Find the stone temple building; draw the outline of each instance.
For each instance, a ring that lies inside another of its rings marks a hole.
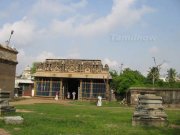
[[[75,92],[77,96],[75,96],[77,100],[90,99],[97,99],[98,96],[102,96],[102,98],[108,100],[110,97],[110,92],[109,83],[111,79],[111,77],[109,73],[109,68],[107,64],[103,66],[101,60],[97,60],[77,59],[46,59],[45,62],[41,62],[35,63],[36,71],[34,75],[34,81],[35,96],[43,96],[54,97],[57,93],[61,99],[67,99],[68,95],[69,92],[70,96],[69,99],[72,99],[72,93]]]
[[[17,55],[18,53],[16,49],[14,48],[12,48],[8,46],[4,46],[0,44],[0,89],[3,91],[8,91],[10,92],[10,96],[13,97],[14,95],[15,76],[16,70],[16,66],[18,62],[17,61]]]

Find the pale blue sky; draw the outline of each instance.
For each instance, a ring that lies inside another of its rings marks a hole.
[[[166,74],[167,69],[171,67],[175,68],[180,74],[180,63],[178,59],[180,58],[180,45],[180,0],[95,0],[0,0],[0,43],[4,44],[9,37],[10,32],[12,29],[15,31],[11,41],[11,46],[15,46],[19,52],[18,57],[19,63],[17,67],[17,73],[20,74],[23,68],[35,61],[42,61],[46,58],[71,58],[94,59],[101,59],[103,63],[107,63],[113,69],[119,69],[122,62],[124,64],[124,68],[127,67],[138,70],[145,74],[154,63],[152,57],[156,57],[157,63],[160,64],[163,60],[167,61],[162,65],[161,74]]]

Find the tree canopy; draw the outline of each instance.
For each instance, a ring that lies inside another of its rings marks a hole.
[[[160,73],[159,75],[159,70],[155,67],[153,67],[148,74],[147,77],[143,76],[139,71],[130,69],[131,68],[126,68],[122,73],[118,74],[118,72],[114,70],[112,71],[110,71],[111,77],[112,75],[112,80],[110,85],[112,89],[113,89],[118,93],[124,93],[131,87],[163,87],[176,88],[180,88],[180,82],[176,82],[175,79],[176,74],[177,74],[175,69],[172,69],[172,68],[168,70],[169,82],[164,82],[164,81],[159,79]],[[153,81],[154,78],[154,83]]]
[[[117,73],[118,72],[110,72],[113,78],[112,82],[111,83],[111,87],[116,90],[117,93],[123,93],[130,87],[134,85],[143,85],[143,84],[145,80],[145,78],[140,72],[135,70],[136,71],[134,71],[129,68],[128,68],[124,70],[123,73],[122,72],[119,76]]]
[[[36,68],[35,63],[33,63],[31,69],[31,74],[34,74],[36,72]]]
[[[176,76],[177,74],[175,69],[171,68],[167,71],[168,75],[167,73],[167,78],[168,82],[172,83],[175,82]]]
[[[147,76],[147,82],[148,80],[150,84],[151,81],[154,87],[155,81],[158,81],[160,76],[159,70],[158,67],[152,67],[149,72]]]

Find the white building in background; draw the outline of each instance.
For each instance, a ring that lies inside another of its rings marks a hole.
[[[162,77],[158,78],[164,82],[167,82],[167,78],[165,77],[160,76]]]
[[[21,78],[31,80],[32,79],[31,70],[30,66],[28,65],[24,70],[22,74]]]
[[[180,82],[180,77],[177,76],[175,79],[176,82]]]
[[[32,80],[31,69],[28,65],[24,70],[21,76],[20,77],[16,77],[15,80],[15,90],[14,94],[15,92],[15,97],[20,96],[34,96],[34,88],[33,90],[34,86],[34,81]]]

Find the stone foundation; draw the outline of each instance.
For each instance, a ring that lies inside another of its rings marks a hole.
[[[145,126],[152,126],[161,127],[168,126],[168,120],[161,119],[163,120],[159,119],[141,119],[143,120],[139,119],[132,118],[132,126],[138,126],[136,125]]]

